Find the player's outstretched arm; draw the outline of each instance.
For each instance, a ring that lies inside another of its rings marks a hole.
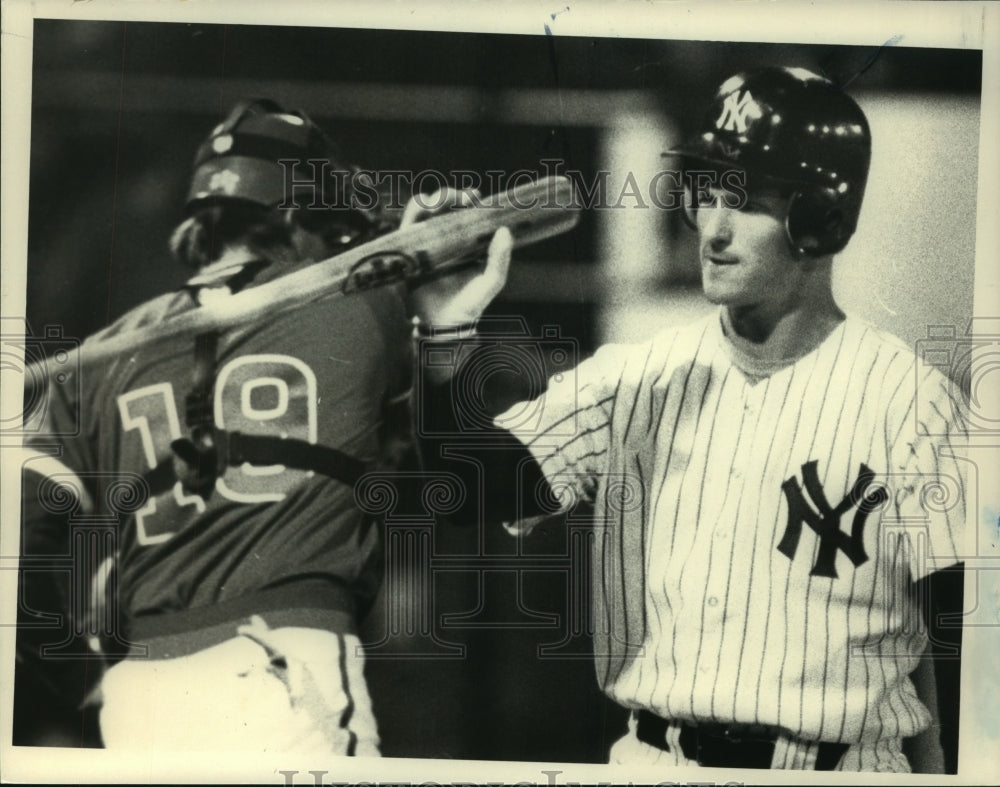
[[[518,470],[533,485],[542,482],[541,468],[520,441],[506,430],[484,424],[470,433],[456,422],[451,402],[452,392],[448,382],[461,360],[457,359],[457,364],[423,369],[418,373],[420,421],[424,426],[422,442],[424,460],[430,470],[441,470],[458,475],[466,489],[478,490],[480,494],[466,494],[464,507],[449,517],[457,524],[473,524],[483,516],[489,524],[509,521],[518,517],[513,490],[497,488],[486,479],[514,479]],[[419,340],[432,342],[437,338],[453,343],[456,338],[473,338],[475,333],[475,323],[506,284],[512,249],[511,233],[505,228],[499,228],[491,239],[485,263],[481,268],[469,269],[423,284],[412,292],[412,306]],[[425,200],[432,208],[413,198],[405,209],[400,227],[404,227],[446,210],[458,208],[474,208],[480,197],[476,191],[448,189]],[[460,452],[468,462],[445,458],[449,450]],[[499,493],[482,500],[489,489]],[[480,392],[489,401],[488,392]]]
[[[494,425],[479,424],[473,429],[457,422],[451,400],[453,393],[449,380],[435,381],[428,375],[422,374],[418,376],[420,388],[418,394],[419,420],[423,427],[421,438],[422,457],[427,470],[456,474],[467,491],[460,509],[448,515],[449,522],[460,525],[472,525],[481,522],[489,527],[518,521],[525,518],[556,514],[557,506],[548,511],[542,508],[542,500],[555,500],[554,495],[518,494],[515,486],[522,490],[541,490],[547,483],[540,465],[521,440],[508,431]],[[481,391],[483,401],[498,401],[500,397],[491,395],[490,391]],[[499,416],[499,411],[487,415]]]

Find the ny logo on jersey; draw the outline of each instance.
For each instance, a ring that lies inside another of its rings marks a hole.
[[[749,91],[741,93],[737,91],[728,95],[724,101],[722,111],[716,122],[716,128],[727,131],[735,131],[741,134],[746,132],[748,124],[748,118],[759,119],[762,114],[760,108],[754,100]]]
[[[838,550],[842,550],[856,568],[868,560],[863,543],[863,534],[866,517],[888,499],[888,492],[880,486],[869,496],[865,494],[876,474],[863,463],[851,490],[834,508],[830,506],[820,483],[815,460],[802,465],[802,479],[812,507],[805,499],[795,476],[788,479],[781,485],[788,505],[788,517],[786,529],[777,549],[791,560],[795,557],[804,523],[808,525],[820,539],[819,551],[811,575],[838,578],[835,563]],[[841,517],[857,505],[849,536],[840,529]]]

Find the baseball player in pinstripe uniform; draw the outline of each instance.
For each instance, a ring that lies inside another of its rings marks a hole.
[[[607,346],[550,385],[536,404],[540,422],[506,429],[524,404],[496,417],[493,440],[522,451],[482,451],[479,466],[487,485],[524,460],[522,495],[487,512],[488,517],[530,522],[529,515],[589,502],[595,509],[592,585],[597,680],[608,696],[632,711],[627,734],[611,748],[611,762],[827,770],[909,771],[901,742],[927,728],[932,718],[909,677],[927,647],[937,656],[938,697],[957,699],[960,628],[942,626],[941,612],[961,610],[960,530],[964,522],[963,433],[943,375],[919,365],[904,343],[842,312],[831,294],[832,257],[846,245],[857,224],[869,166],[871,132],[858,105],[830,81],[798,68],[771,68],[733,76],[721,86],[696,137],[676,150],[686,172],[711,176],[692,188],[685,215],[698,233],[703,291],[719,310],[689,326],[664,330],[642,344]],[[506,278],[506,250],[497,242],[477,291],[455,292],[455,322],[472,319]],[[957,717],[945,706],[941,738],[949,771],[956,768]],[[423,384],[427,416],[444,423],[450,415],[432,404],[449,396]],[[741,188],[720,187],[736,171]],[[549,496],[556,506],[532,502]]]

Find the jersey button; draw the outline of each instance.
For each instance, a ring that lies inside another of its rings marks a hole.
[[[707,602],[709,606],[714,607],[718,605],[718,598],[714,596],[710,596],[707,600]]]

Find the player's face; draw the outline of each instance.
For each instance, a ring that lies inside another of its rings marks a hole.
[[[774,190],[749,190],[745,203],[738,207],[731,207],[734,197],[732,192],[714,189],[702,198],[697,213],[703,290],[710,302],[735,307],[767,307],[781,311],[794,295],[799,283],[800,266],[790,246],[784,229],[789,200]]]

